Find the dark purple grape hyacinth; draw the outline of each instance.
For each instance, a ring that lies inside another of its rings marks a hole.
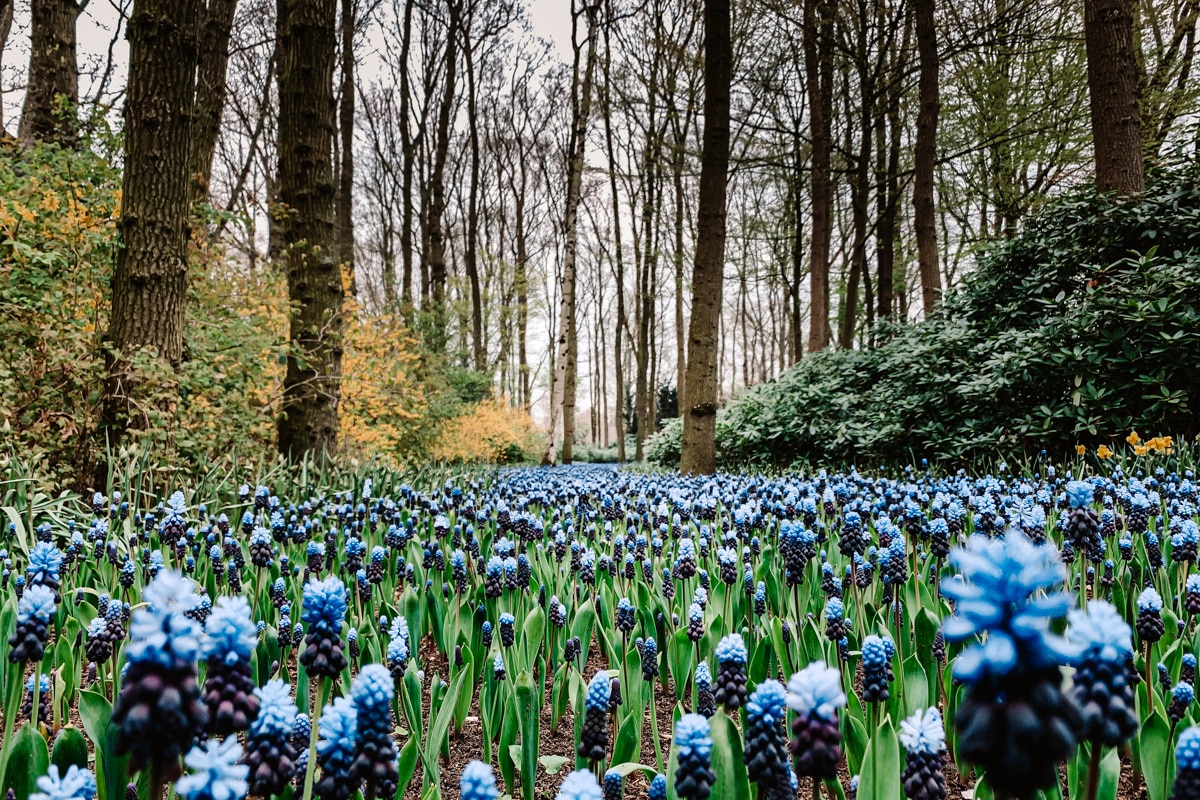
[[[674,787],[676,795],[683,800],[705,800],[710,796],[716,776],[711,767],[711,753],[713,745],[709,723],[705,718],[697,714],[684,714],[675,724],[675,740],[677,759]]]
[[[724,707],[733,714],[745,703],[747,678],[746,665],[748,654],[746,646],[740,634],[734,633],[722,638],[716,649],[717,667],[715,701]]]
[[[257,632],[248,602],[242,597],[223,596],[218,598],[205,626],[205,634],[201,642],[201,654],[207,666],[204,688],[204,701],[208,708],[208,734],[221,737],[247,730],[258,714],[259,701],[255,693],[251,657],[257,644]]]
[[[917,711],[901,723],[899,738],[906,752],[906,763],[901,778],[905,797],[909,800],[945,800],[947,793],[943,767],[946,749],[944,729],[940,713],[935,707]]]
[[[304,587],[302,619],[309,629],[305,637],[306,646],[298,659],[310,677],[337,678],[349,664],[340,637],[347,607],[346,590],[341,580],[333,575],[322,580],[312,579]]]
[[[1104,601],[1091,601],[1086,611],[1072,610],[1069,615],[1068,639],[1081,649],[1069,696],[1079,708],[1082,722],[1079,738],[1093,742],[1094,746],[1115,747],[1131,738],[1137,730],[1134,695],[1125,664],[1133,652],[1132,636],[1129,626],[1112,605]]]
[[[846,694],[842,691],[841,672],[820,662],[814,662],[791,677],[788,683],[787,705],[796,715],[792,723],[792,736],[789,747],[798,777],[809,777],[817,781],[835,779],[842,759],[841,738],[838,720],[838,711],[846,702]]]
[[[793,774],[790,766],[785,731],[786,691],[778,681],[768,680],[758,685],[746,704],[746,724],[743,757],[750,780],[758,784],[760,796],[771,800],[787,800],[792,789]]]
[[[609,713],[609,706],[611,698],[611,680],[606,672],[601,671],[596,673],[589,683],[585,700],[585,714],[578,749],[579,757],[589,761],[599,761],[605,757],[608,745]]]
[[[242,762],[249,767],[250,794],[260,797],[268,797],[281,793],[297,774],[298,749],[292,738],[299,712],[291,695],[291,686],[279,679],[273,679],[263,687],[254,689],[255,698],[259,701],[259,714],[251,725],[247,736],[246,747]],[[307,729],[299,747],[307,746]]]

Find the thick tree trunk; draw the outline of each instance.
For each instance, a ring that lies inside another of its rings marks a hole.
[[[674,247],[673,260],[675,285],[674,306],[674,316],[676,340],[676,375],[677,409],[681,415],[684,409],[686,374],[686,354],[684,312],[684,237],[685,211],[683,193],[683,174],[686,140],[686,125],[676,131],[672,161],[672,172],[674,195]]]
[[[810,291],[810,318],[808,352],[822,351],[829,343],[830,336],[829,313],[829,276],[832,217],[831,119],[832,113],[832,57],[829,41],[832,35],[832,12],[829,0],[804,0],[804,21],[803,44],[811,129],[812,159],[810,183],[812,230],[809,255]]]
[[[935,0],[914,0],[914,13],[919,65],[918,93],[919,106],[914,156],[913,200],[914,210],[914,230],[917,246],[924,315],[928,317],[941,299],[942,286],[938,259],[934,194],[934,176],[937,128],[940,105],[937,44],[935,26]]]
[[[411,47],[413,3],[405,3],[402,38],[400,55],[401,66],[399,113],[402,156],[402,190],[401,247],[402,255],[401,305],[405,316],[409,315],[413,305],[413,220],[414,216],[413,187],[415,149],[410,129],[410,92],[408,60]]]
[[[204,5],[202,0],[139,0],[129,22],[130,65],[124,112],[126,151],[122,187],[121,237],[112,280],[112,309],[107,339],[112,348],[105,391],[104,414],[110,445],[116,446],[127,427],[142,428],[147,420],[136,416],[140,407],[139,382],[130,361],[140,350],[149,350],[174,367],[183,360],[189,233],[188,173],[190,134],[193,120],[198,24]]]
[[[191,204],[205,202],[209,199],[212,165],[227,93],[226,79],[229,56],[229,43],[238,0],[209,0],[200,33],[200,45],[195,97],[195,115],[192,130],[190,153]]]
[[[1085,0],[1085,40],[1087,57],[1091,118],[1098,190],[1123,195],[1140,195],[1144,190],[1144,170],[1136,61],[1134,56],[1132,0]]]
[[[693,272],[693,294],[687,359],[686,386],[687,410],[685,415],[680,470],[685,473],[711,474],[716,471],[715,428],[717,401],[717,337],[722,295],[726,222],[726,204],[729,151],[730,90],[732,69],[731,13],[729,0],[705,0],[705,78],[704,119],[696,249]]]
[[[557,357],[552,389],[552,403],[561,398],[563,436],[560,461],[565,464],[572,463],[575,420],[577,369],[576,273],[578,243],[578,211],[581,197],[587,134],[593,88],[599,4],[595,2],[577,11],[573,8],[573,34],[577,27],[578,14],[587,14],[587,46],[581,79],[579,73],[579,43],[575,44],[576,60],[572,90],[573,122],[569,149],[568,178],[563,228],[566,240],[560,287],[559,335],[557,341]],[[553,430],[552,430],[545,460],[553,461]]]
[[[78,103],[78,72],[76,48],[76,26],[80,9],[75,0],[30,0],[31,31],[30,58],[26,92],[19,129],[19,139],[26,144],[42,141],[71,145],[76,139],[76,107]]]
[[[337,258],[342,268],[349,277],[350,295],[357,297],[358,289],[355,268],[355,233],[353,215],[354,169],[355,80],[355,0],[341,0],[341,51],[338,120],[338,131],[340,139],[340,159],[336,192],[336,220]]]
[[[278,450],[293,457],[334,452],[337,442],[341,368],[344,289],[337,259],[331,154],[335,125],[334,76],[337,0],[278,0],[277,64],[279,104],[278,172],[280,185],[282,252],[288,279],[289,298],[293,306],[289,334],[291,344],[284,384],[284,402],[278,425]]]
[[[482,298],[478,265],[479,194],[480,188],[480,145],[474,56],[470,36],[466,35],[465,63],[467,70],[467,107],[470,150],[470,168],[468,192],[467,227],[467,238],[464,256],[464,265],[468,280],[471,310],[471,344],[474,370],[485,371],[487,349],[484,340]]]

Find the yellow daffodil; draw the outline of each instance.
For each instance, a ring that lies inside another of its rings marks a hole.
[[[1080,444],[1075,447],[1077,455],[1081,456],[1086,455],[1087,449],[1084,445]]]
[[[1140,437],[1136,431],[1133,431],[1126,437],[1126,441],[1131,445],[1135,446],[1135,447],[1141,443]]]
[[[1103,459],[1109,459],[1113,454],[1113,452],[1107,445],[1101,444],[1096,451],[1098,458]]]

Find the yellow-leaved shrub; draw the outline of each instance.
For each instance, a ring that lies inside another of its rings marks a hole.
[[[502,399],[489,398],[478,402],[444,424],[430,454],[437,460],[458,463],[510,463],[535,459],[543,441],[529,414]]]

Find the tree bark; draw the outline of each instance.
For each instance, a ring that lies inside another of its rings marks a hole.
[[[914,209],[914,231],[917,242],[919,272],[921,281],[923,309],[926,318],[932,313],[942,296],[942,285],[938,259],[934,194],[934,176],[937,128],[940,105],[937,44],[935,26],[935,0],[914,0],[915,25],[919,63],[918,93],[919,103],[914,159],[913,201]]]
[[[195,115],[192,130],[190,153],[190,201],[193,205],[209,200],[212,165],[227,93],[227,71],[229,56],[229,43],[238,0],[209,0],[201,28],[195,98]]]
[[[573,459],[573,440],[575,424],[577,353],[576,288],[576,272],[578,241],[578,211],[581,197],[588,122],[592,97],[599,2],[589,4],[578,10],[572,8],[575,64],[572,92],[573,119],[569,150],[568,177],[563,228],[566,240],[560,286],[559,335],[557,339],[557,356],[551,396],[552,405],[556,398],[561,398],[563,437],[561,452],[561,462],[568,465]],[[587,14],[587,44],[582,77],[579,76],[579,45],[575,37],[579,14]],[[554,461],[553,427],[544,461]]]
[[[615,276],[616,310],[616,322],[613,335],[614,387],[616,413],[614,417],[617,457],[618,463],[626,460],[624,415],[625,387],[623,334],[626,324],[626,315],[624,291],[624,261],[621,228],[621,216],[617,178],[617,170],[611,120],[613,112],[612,98],[611,29],[614,24],[612,0],[607,1],[606,8],[604,77],[605,83],[605,106],[604,123],[606,151],[613,220],[613,256]]]
[[[467,73],[467,100],[468,134],[470,149],[470,164],[467,217],[467,239],[464,254],[464,264],[469,286],[471,313],[471,343],[474,369],[482,372],[486,367],[486,345],[484,341],[482,300],[478,262],[479,193],[480,171],[480,148],[478,114],[478,102],[475,73],[474,55],[470,32],[465,35],[464,57]]]
[[[0,75],[2,75],[2,57],[10,33],[13,20],[14,4],[13,0],[0,0]],[[4,117],[3,104],[0,102],[0,131],[4,130]]]
[[[816,352],[825,348],[830,341],[829,309],[829,271],[832,216],[831,120],[832,112],[832,55],[829,41],[832,35],[832,11],[829,0],[804,0],[804,20],[803,45],[812,141],[812,163],[810,183],[812,230],[809,253],[810,293],[810,319],[808,352]]]
[[[402,156],[402,179],[401,244],[402,255],[401,305],[406,320],[409,316],[413,305],[413,185],[415,158],[415,148],[410,129],[410,84],[408,60],[411,47],[413,3],[405,3],[402,38],[400,54],[401,66],[399,113]]]
[[[355,266],[355,232],[353,214],[354,168],[355,82],[355,53],[354,48],[356,17],[354,0],[341,0],[341,22],[340,26],[341,46],[340,77],[338,116],[338,131],[340,138],[340,159],[336,192],[336,221],[337,257],[341,268],[349,277],[349,289],[351,296],[357,296],[358,290]]]
[[[124,111],[126,151],[122,187],[122,207],[119,225],[122,245],[118,250],[112,280],[112,309],[107,339],[110,349],[104,403],[104,416],[110,446],[116,447],[128,427],[145,427],[146,418],[136,416],[143,407],[139,379],[130,361],[138,351],[147,350],[174,367],[183,361],[189,233],[188,172],[191,127],[193,120],[198,27],[204,0],[139,0],[129,22],[129,73]]]
[[[30,0],[31,31],[30,58],[26,92],[19,129],[19,139],[26,145],[36,141],[53,142],[69,146],[76,141],[76,107],[78,103],[78,72],[76,46],[76,26],[81,7],[73,0]]]
[[[1136,62],[1133,45],[1133,17],[1131,0],[1085,0],[1085,39],[1097,189],[1102,192],[1135,197],[1144,191],[1144,171]]]
[[[730,0],[706,0],[704,8],[705,36],[704,120],[696,248],[693,271],[693,293],[686,375],[687,410],[685,415],[680,470],[685,473],[711,474],[716,471],[715,430],[717,402],[717,336],[722,294],[726,224],[726,202],[730,131],[730,91],[732,71],[731,15]]]
[[[278,165],[281,230],[290,301],[293,306],[289,331],[290,348],[284,384],[284,402],[278,425],[278,448],[281,454],[294,457],[334,452],[337,443],[341,364],[344,290],[337,260],[331,154],[335,125],[334,76],[337,0],[277,0],[277,66],[279,105]]]
[[[430,177],[430,193],[427,225],[428,247],[428,265],[431,326],[430,347],[436,353],[444,352],[446,344],[446,323],[445,292],[447,280],[446,246],[443,219],[445,208],[445,171],[451,132],[451,114],[455,101],[454,95],[457,76],[457,39],[460,15],[459,0],[448,0],[449,20],[447,35],[443,97],[438,112],[434,161]]]

